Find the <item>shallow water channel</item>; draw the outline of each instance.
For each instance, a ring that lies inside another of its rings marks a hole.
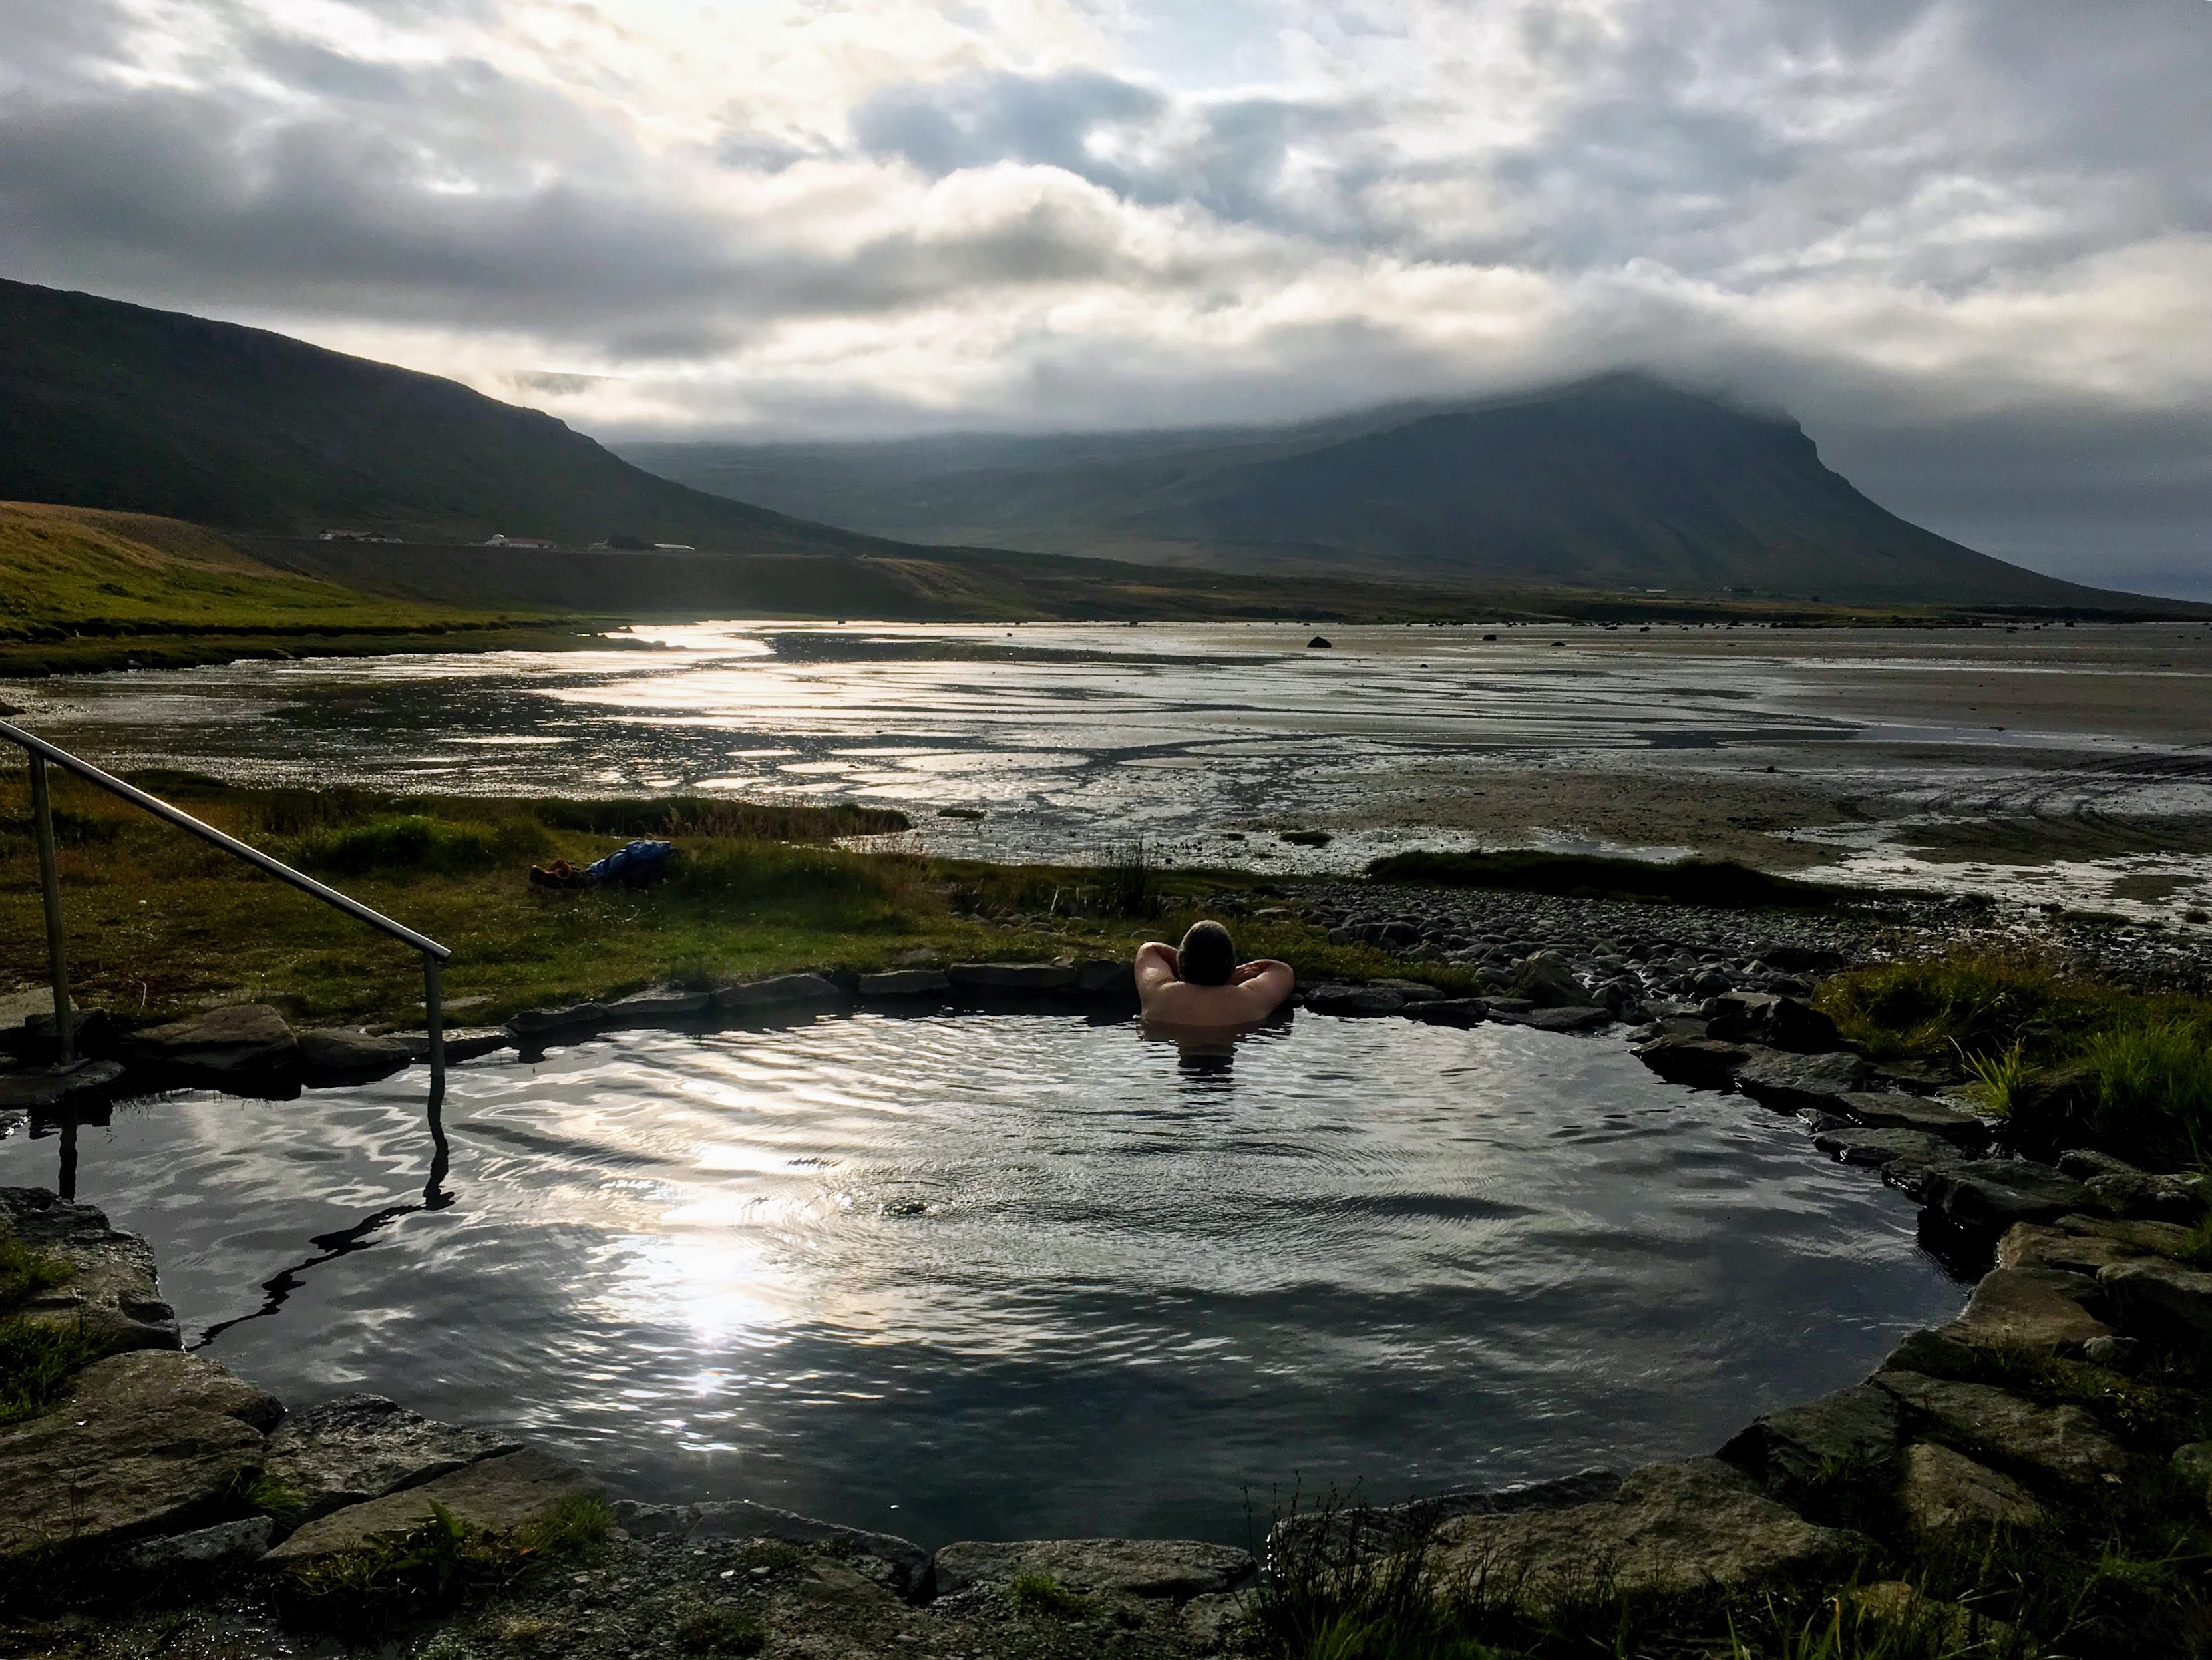
[[[1377,1500],[1709,1450],[1756,1412],[1815,1395],[1869,1371],[1903,1329],[1953,1316],[1966,1293],[1915,1245],[1913,1208],[1899,1195],[1815,1153],[1802,1126],[1744,1101],[1663,1085],[1614,1040],[1309,1017],[1243,1040],[1232,1057],[1182,1053],[1130,1025],[1055,1016],[884,1018],[865,1014],[769,1031],[620,1034],[523,1062],[510,1053],[455,1068],[442,1116],[451,1157],[426,1206],[425,1073],[273,1103],[191,1092],[126,1104],[80,1135],[79,1195],[153,1240],[188,1341],[296,1405],[355,1389],[386,1393],[431,1415],[520,1430],[640,1498],[748,1497],[938,1542],[954,1537],[1134,1533],[1243,1540],[1294,1491],[1352,1487]],[[58,1143],[16,1127],[0,1141],[0,1184],[52,1182]]]

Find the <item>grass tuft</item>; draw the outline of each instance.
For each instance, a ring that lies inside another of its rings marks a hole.
[[[1962,1055],[1963,1062],[1972,1081],[1972,1091],[1988,1111],[1997,1116],[2010,1116],[2020,1089],[2033,1071],[2025,1058],[2023,1043],[2016,1041],[2001,1055]]]
[[[1007,1584],[1006,1593],[1008,1601],[1024,1613],[1075,1618],[1088,1611],[1090,1600],[1064,1586],[1048,1574],[1032,1572],[1016,1575]]]
[[[2091,1128],[2106,1145],[2127,1144],[2163,1167],[2202,1163],[2212,1141],[2212,1049],[2204,1024],[2169,1019],[2103,1032],[2088,1043],[2081,1057],[2096,1079],[2096,1097],[2091,1116]]]
[[[0,1426],[22,1421],[48,1412],[66,1398],[70,1380],[96,1356],[96,1350],[78,1323],[33,1319],[20,1316],[0,1319]]]
[[[1620,858],[1528,852],[1454,853],[1416,851],[1379,858],[1367,866],[1367,875],[1379,880],[1438,886],[1527,891],[1565,897],[1653,898],[1701,906],[1823,908],[1850,896],[1843,890],[1772,875],[1731,860],[1692,860],[1667,863]]]
[[[377,816],[363,823],[310,832],[297,838],[289,849],[292,858],[309,870],[354,877],[371,874],[461,875],[501,866],[521,866],[549,852],[551,843],[541,825],[528,818],[509,818],[495,824],[454,823],[419,814]]]
[[[0,1312],[12,1310],[33,1297],[66,1280],[74,1271],[69,1262],[35,1252],[10,1233],[0,1235]]]
[[[678,1621],[672,1631],[677,1647],[687,1653],[719,1657],[748,1657],[758,1654],[766,1645],[767,1633],[758,1620],[738,1610],[724,1607],[706,1607],[690,1613]]]

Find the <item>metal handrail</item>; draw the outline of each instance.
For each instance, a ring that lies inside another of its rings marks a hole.
[[[64,1067],[75,1064],[74,1040],[46,767],[48,762],[143,809],[395,939],[422,954],[424,974],[426,1025],[433,1098],[441,1096],[445,1077],[440,965],[453,954],[446,946],[11,723],[0,719],[0,739],[24,749],[28,760],[33,812],[40,859],[60,1060]]]

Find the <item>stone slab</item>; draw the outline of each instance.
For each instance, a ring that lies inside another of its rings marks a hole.
[[[446,1061],[452,1065],[506,1049],[518,1048],[520,1041],[514,1030],[502,1026],[448,1028],[442,1034]],[[396,1039],[407,1046],[413,1064],[426,1064],[428,1058],[428,1040],[427,1031],[412,1031],[392,1034]]]
[[[2098,1300],[2098,1280],[2082,1274],[2045,1267],[1999,1267],[1984,1274],[1977,1285],[1966,1310],[1942,1332],[1978,1347],[2014,1347],[2054,1353],[2078,1353],[2087,1341],[2112,1335],[2112,1329],[2086,1306]]]
[[[1844,1124],[1820,1130],[1814,1138],[1815,1147],[1847,1164],[1881,1169],[1899,1162],[1923,1168],[1957,1160],[1963,1156],[1954,1144],[1918,1129],[1895,1128],[1870,1128]]]
[[[1422,1023],[1465,1029],[1481,1024],[1491,1013],[1491,1006],[1485,999],[1471,998],[1443,998],[1406,1006],[1402,1012],[1409,1018]]]
[[[1840,1098],[1860,1091],[1866,1079],[1866,1061],[1856,1054],[1845,1050],[1809,1055],[1772,1049],[1753,1049],[1734,1078],[1737,1089],[1771,1110],[1793,1113],[1808,1109],[1837,1111]]]
[[[2177,1259],[2191,1248],[2192,1231],[2177,1224],[2152,1221],[2128,1220],[2071,1213],[2058,1218],[2054,1225],[2070,1234],[2111,1240],[2147,1254]]]
[[[1899,1502],[1909,1526],[1925,1536],[1967,1527],[1984,1533],[1993,1525],[2032,1526],[2041,1518],[2041,1508],[2021,1484],[1945,1446],[1917,1442],[1905,1450],[1899,1491]]]
[[[520,1047],[533,1048],[550,1041],[568,1041],[599,1030],[606,1017],[605,1006],[593,1001],[554,1007],[521,1010],[508,1018],[507,1028]]]
[[[111,1060],[82,1061],[68,1068],[42,1067],[0,1075],[0,1111],[15,1110],[51,1114],[78,1103],[97,1103],[111,1098],[124,1076],[124,1067]]]
[[[192,1531],[147,1540],[128,1549],[123,1560],[133,1572],[143,1574],[202,1573],[213,1570],[250,1565],[267,1553],[273,1534],[273,1521],[265,1515],[233,1520]]]
[[[115,1355],[84,1368],[72,1385],[68,1412],[81,1420],[100,1415],[118,1422],[173,1411],[194,1411],[234,1419],[265,1432],[283,1419],[285,1408],[275,1397],[235,1377],[216,1363],[178,1351],[146,1349]]]
[[[72,1408],[0,1431],[0,1563],[27,1553],[70,1547],[106,1547],[153,1535],[174,1534],[220,1518],[239,1487],[261,1467],[262,1433],[237,1418],[185,1405],[127,1413]]]
[[[301,1032],[297,1038],[300,1064],[309,1080],[334,1079],[368,1081],[392,1074],[412,1063],[410,1048],[397,1038],[370,1034],[357,1028],[324,1028]]]
[[[2076,1233],[2058,1226],[2021,1222],[2007,1231],[1996,1244],[1996,1257],[2000,1268],[2040,1268],[2092,1276],[2117,1262],[2139,1259],[2148,1253],[2128,1243],[2099,1234]]]
[[[2000,1235],[2017,1222],[2051,1222],[2065,1213],[2096,1208],[2094,1196],[2085,1186],[2047,1166],[2025,1160],[1971,1160],[1930,1172],[1922,1196],[1954,1225],[1969,1232]]]
[[[2146,1326],[2157,1335],[2201,1352],[2212,1351],[2212,1274],[2160,1257],[2116,1263],[2100,1271],[2097,1281],[2111,1299],[2123,1323],[2131,1329]]]
[[[1948,1140],[1970,1154],[1981,1152],[1991,1139],[1990,1127],[1973,1112],[1946,1102],[1895,1091],[1856,1091],[1844,1094],[1839,1110],[1869,1128],[1919,1131]]]
[[[0,1225],[38,1252],[68,1262],[73,1269],[69,1280],[32,1298],[19,1310],[29,1317],[80,1325],[101,1355],[143,1349],[178,1349],[182,1342],[174,1311],[159,1295],[153,1252],[140,1237],[109,1227],[105,1213],[92,1207],[60,1201],[52,1191],[40,1189],[0,1189]]]
[[[1991,1385],[1935,1378],[1908,1372],[1884,1371],[1873,1380],[1896,1395],[1909,1411],[1948,1438],[2029,1475],[2074,1487],[2086,1486],[2124,1468],[2125,1453],[2085,1409],[2069,1404],[2045,1407],[2026,1402]]]
[[[1043,1574],[1071,1590],[1178,1601],[1231,1591],[1256,1574],[1257,1565],[1249,1551],[1208,1542],[1176,1540],[1082,1539],[1003,1541],[960,1541],[940,1547],[934,1558],[938,1596],[948,1596],[977,1584],[1005,1584],[1024,1574]]]
[[[434,1504],[487,1533],[505,1534],[539,1517],[565,1498],[596,1495],[596,1487],[578,1469],[532,1449],[480,1461],[428,1482],[342,1509],[305,1524],[263,1559],[270,1566],[290,1566],[360,1548],[375,1535],[403,1531],[431,1517]]]
[[[842,988],[825,976],[811,972],[772,976],[720,989],[714,994],[714,1005],[717,1009],[746,1013],[842,1006],[850,1000]]]
[[[1093,959],[1077,964],[1075,989],[1087,999],[1135,1003],[1137,997],[1133,962],[1124,960]]]
[[[1869,1472],[1889,1462],[1903,1436],[1902,1408],[1893,1394],[1875,1385],[1862,1383],[1839,1390],[1811,1402],[1762,1416],[1723,1446],[1717,1456],[1755,1475],[1768,1493],[1791,1498],[1802,1497],[1822,1481],[1854,1470]]]
[[[343,1508],[422,1484],[483,1459],[520,1450],[520,1444],[502,1434],[435,1423],[381,1396],[357,1393],[295,1412],[269,1438],[265,1468],[270,1479],[293,1496],[283,1509],[286,1522],[296,1527]]]
[[[1407,1006],[1404,994],[1389,988],[1323,982],[1310,987],[1304,994],[1304,1006],[1313,1013],[1348,1018],[1389,1016],[1402,1012]]]
[[[2205,1208],[2200,1187],[2190,1178],[2136,1172],[2100,1174],[2089,1177],[2085,1184],[2100,1205],[2120,1218],[2186,1224],[2195,1220]]]
[[[260,1079],[292,1073],[300,1066],[300,1047],[291,1029],[276,1008],[261,1003],[224,1006],[181,1020],[132,1032],[118,1045],[118,1056],[131,1067],[167,1075],[204,1079],[219,1084],[236,1079]]]
[[[1639,1469],[1627,1475],[1614,1499],[1563,1509],[1461,1517],[1437,1529],[1430,1565],[1443,1578],[1481,1574],[1534,1615],[1592,1591],[1594,1572],[1605,1571],[1610,1590],[1626,1596],[1668,1596],[1777,1582],[1798,1582],[1844,1571],[1871,1544],[1859,1535],[1810,1524],[1768,1496],[1744,1473],[1716,1459],[1696,1459]]]
[[[714,994],[705,991],[686,991],[672,988],[655,988],[632,994],[605,1006],[605,1028],[610,1030],[633,1030],[691,1020],[710,1012],[714,1005]]]

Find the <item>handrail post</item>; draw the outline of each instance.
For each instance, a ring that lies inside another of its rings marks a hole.
[[[40,873],[59,1062],[66,1069],[75,1065],[74,1025],[70,999],[56,849],[46,763],[40,755],[31,751],[28,759],[31,801]]]
[[[442,1099],[445,1079],[445,1064],[440,960],[428,952],[422,953],[428,1065],[430,1068],[430,1093],[433,1104]]]

